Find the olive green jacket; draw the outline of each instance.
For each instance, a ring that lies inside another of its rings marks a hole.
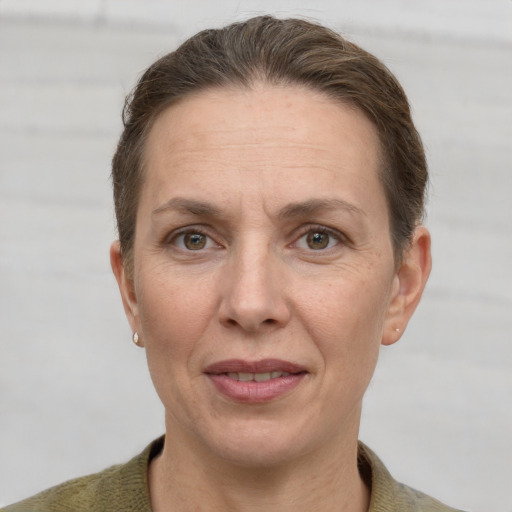
[[[99,473],[73,480],[52,488],[24,501],[3,508],[0,512],[151,512],[147,475],[149,462],[162,450],[164,438],[160,438],[152,443],[140,454],[124,465],[117,465]],[[362,475],[371,487],[371,500],[368,512],[458,512],[444,505],[438,501],[395,481],[382,463],[372,451],[360,442],[359,451],[359,468]]]

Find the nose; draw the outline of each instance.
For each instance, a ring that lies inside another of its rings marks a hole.
[[[289,322],[291,314],[289,305],[285,295],[285,277],[281,263],[278,259],[268,248],[261,250],[248,248],[240,251],[233,255],[223,274],[221,283],[222,297],[219,311],[221,323],[227,327],[239,327],[245,331],[254,333],[274,328],[283,327]]]

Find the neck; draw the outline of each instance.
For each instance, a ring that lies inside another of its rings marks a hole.
[[[355,435],[346,437],[334,443],[284,463],[256,467],[237,464],[204,453],[191,455],[190,450],[182,448],[187,445],[175,432],[167,433],[164,450],[150,465],[149,478],[152,507],[153,512],[175,511],[184,512],[199,510],[206,512],[222,510],[242,512],[276,511],[283,512],[298,512],[315,510],[353,512],[367,512],[369,504],[370,493],[360,476],[357,465],[357,428]]]

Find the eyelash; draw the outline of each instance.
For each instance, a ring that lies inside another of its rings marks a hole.
[[[201,235],[207,239],[207,243],[209,241],[219,247],[219,246],[211,236],[203,229],[199,227],[191,226],[187,226],[176,231],[165,237],[163,241],[164,245],[172,245],[184,251],[189,252],[197,252],[192,249],[187,249],[183,247],[179,247],[177,244],[177,240],[187,235]],[[197,250],[199,253],[203,248]]]
[[[192,249],[177,246],[177,240],[187,235],[195,235],[195,234],[203,236],[207,239],[206,244],[209,242],[215,244],[218,248],[220,246],[206,231],[200,227],[191,226],[187,226],[165,237],[163,241],[163,245],[172,245],[183,251],[190,252],[200,252],[206,248],[200,248],[195,251]],[[299,235],[291,245],[292,246],[297,246],[300,240],[310,234],[316,234],[327,235],[329,239],[328,245],[333,238],[337,243],[334,245],[344,244],[348,242],[345,236],[338,231],[322,225],[308,225],[301,228]],[[334,247],[329,247],[316,249],[308,248],[301,248],[304,250],[308,250],[319,253],[328,251],[334,248]]]
[[[335,246],[340,244],[347,243],[347,239],[343,234],[336,230],[327,227],[322,225],[309,225],[302,228],[299,236],[292,245],[297,245],[299,241],[309,234],[316,234],[316,233],[329,236],[331,240],[332,239],[337,240]],[[329,248],[315,250],[310,248],[304,250],[310,250],[314,252],[324,252],[334,248],[335,247],[327,247]]]

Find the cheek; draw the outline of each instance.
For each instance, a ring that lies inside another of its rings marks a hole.
[[[205,293],[206,283],[196,283],[192,284],[174,276],[169,272],[155,273],[152,279],[141,280],[141,285],[138,294],[139,312],[141,324],[149,359],[153,353],[166,356],[166,360],[173,362],[180,360],[183,365],[183,358],[193,351],[207,326],[213,306],[210,295]]]
[[[389,290],[381,280],[364,278],[352,274],[350,280],[347,275],[324,286],[323,290],[312,293],[303,301],[303,306],[299,314],[302,318],[302,323],[307,326],[311,336],[322,354],[326,367],[330,365],[342,366],[344,371],[351,372],[356,368],[362,369],[366,364],[372,367],[376,360],[380,344],[389,297]]]
[[[209,305],[205,294],[201,293],[202,287],[180,286],[180,280],[161,276],[143,282],[138,295],[140,320],[143,334],[149,371],[156,390],[161,400],[169,410],[181,410],[186,404],[193,408],[194,396],[185,392],[191,376],[196,375],[198,365],[194,363],[194,357],[207,329]]]

